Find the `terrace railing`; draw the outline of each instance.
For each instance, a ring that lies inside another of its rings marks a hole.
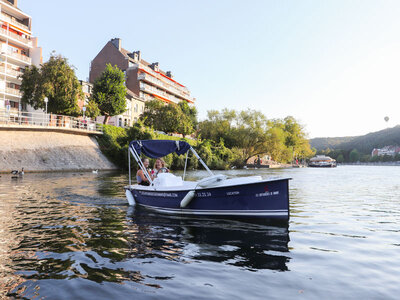
[[[102,132],[102,128],[101,124],[97,123],[89,118],[77,118],[63,115],[49,114],[38,112],[23,112],[12,108],[8,110],[4,109],[0,110],[0,126],[5,127],[9,126],[12,127],[19,126],[38,127],[42,127],[58,129],[70,129],[89,132],[100,133]]]

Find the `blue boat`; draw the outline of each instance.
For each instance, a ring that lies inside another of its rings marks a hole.
[[[143,140],[139,141],[132,141],[129,146],[129,185],[125,187],[127,199],[130,205],[139,205],[158,212],[169,214],[238,217],[256,217],[289,220],[289,188],[288,183],[291,178],[278,178],[264,179],[260,176],[256,176],[229,178],[221,174],[216,175],[212,172],[189,144],[183,141],[155,140]],[[150,158],[160,158],[174,152],[179,155],[186,154],[186,161],[190,150],[208,172],[210,176],[198,181],[185,181],[186,163],[184,173],[183,178],[169,173],[159,173],[155,179],[149,173],[142,163],[140,157],[141,153]],[[151,185],[146,186],[131,183],[131,165],[130,158],[132,154]]]

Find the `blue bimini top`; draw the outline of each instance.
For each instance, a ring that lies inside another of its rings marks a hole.
[[[179,155],[184,154],[190,149],[190,145],[186,142],[182,141],[164,140],[135,140],[130,143],[130,147],[135,150],[140,157],[141,152],[148,157],[153,158],[160,158],[165,156],[171,153],[176,153]]]

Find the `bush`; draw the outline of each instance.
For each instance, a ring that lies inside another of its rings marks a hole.
[[[184,140],[190,144],[204,161],[210,169],[217,169],[221,170],[230,168],[232,166],[243,166],[243,162],[240,149],[235,148],[231,149],[227,148],[222,139],[219,143],[215,143],[209,140],[195,141],[176,137],[157,134],[150,128],[145,126],[140,121],[129,128],[122,128],[109,125],[103,125],[103,130],[104,134],[99,139],[100,150],[115,164],[123,169],[128,169],[128,149],[129,143],[133,140],[162,139],[173,140]],[[178,156],[175,152],[163,158],[168,168],[175,170],[184,169],[185,163],[186,155]],[[187,167],[189,169],[194,169],[203,168],[194,155],[189,152]],[[150,159],[150,166],[153,166],[155,159]]]

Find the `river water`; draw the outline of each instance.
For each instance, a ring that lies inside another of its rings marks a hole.
[[[270,224],[218,219],[169,217],[127,206],[123,189],[127,179],[126,173],[67,173],[27,174],[21,179],[12,179],[10,175],[0,177],[0,297],[37,299],[256,299],[398,299],[400,291],[400,166],[341,166],[335,169],[235,170],[220,172],[233,176],[260,175],[265,178],[273,176],[291,177],[290,186],[291,218],[288,224]],[[188,174],[194,180],[206,175],[201,171],[193,171]]]

